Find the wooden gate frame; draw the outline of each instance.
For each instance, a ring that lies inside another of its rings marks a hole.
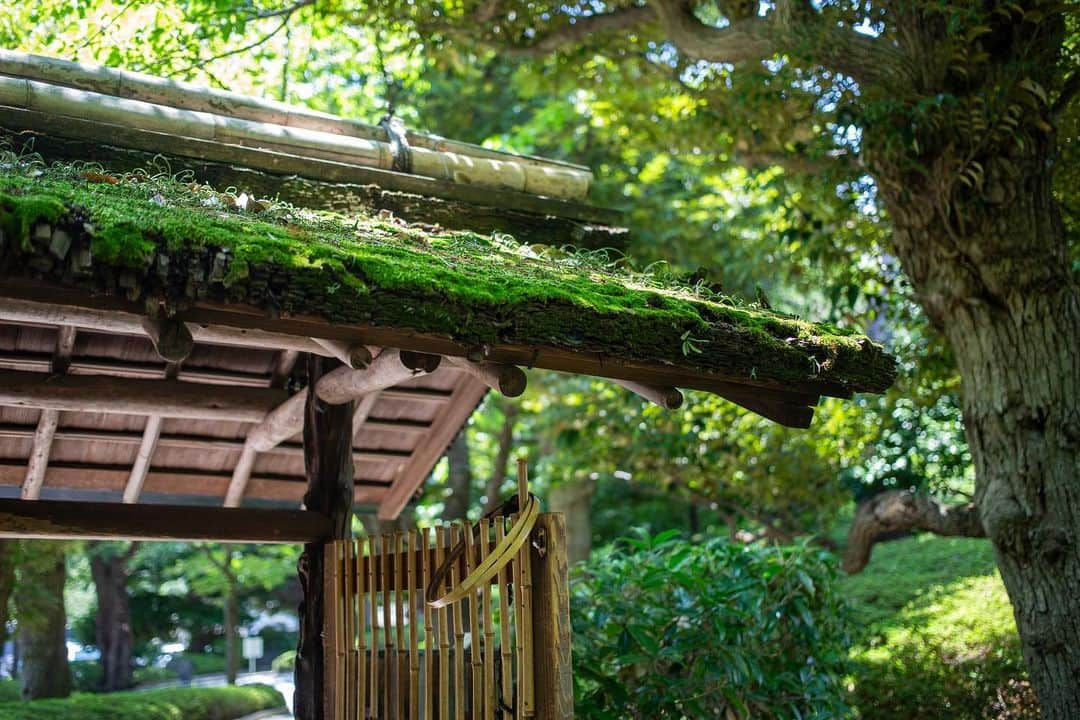
[[[297,565],[303,596],[299,609],[300,633],[295,670],[294,714],[297,720],[364,720],[338,717],[335,710],[336,651],[332,624],[338,622],[333,600],[325,595],[328,584],[333,588],[332,569],[326,566],[326,547],[335,540],[350,540],[353,505],[352,428],[353,403],[331,405],[320,399],[313,389],[327,361],[317,356],[309,356],[309,383],[305,407],[304,446],[308,489],[304,499],[305,507],[329,518],[330,532],[326,539],[307,543]],[[542,720],[567,720],[573,717],[573,699],[568,574],[565,519],[558,513],[541,513],[531,533],[529,545],[532,571],[532,636],[534,675],[535,718]]]

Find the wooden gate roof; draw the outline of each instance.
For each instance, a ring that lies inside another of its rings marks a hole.
[[[662,404],[678,405],[678,387],[710,391],[787,425],[807,426],[818,397],[882,391],[894,381],[894,361],[877,346],[852,332],[740,304],[710,292],[615,269],[606,257],[518,244],[513,238],[404,222],[389,212],[345,217],[222,193],[201,185],[145,175],[113,175],[72,165],[42,166],[10,163],[0,176],[0,486],[23,494],[37,472],[37,496],[99,497],[181,504],[196,501],[297,504],[303,494],[303,456],[296,431],[272,441],[251,439],[275,430],[273,417],[298,388],[289,379],[292,367],[305,351],[350,359],[350,348],[370,351],[358,368],[385,349],[418,356],[408,363],[420,374],[357,396],[356,499],[390,518],[400,512],[489,387],[515,383],[505,370],[520,365],[611,378]],[[444,356],[449,360],[428,374],[423,365]]]

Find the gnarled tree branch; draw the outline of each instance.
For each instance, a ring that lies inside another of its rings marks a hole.
[[[654,20],[656,16],[650,6],[642,5],[622,8],[599,14],[575,17],[574,22],[540,35],[537,40],[528,45],[515,45],[509,44],[501,46],[507,54],[518,56],[538,56],[548,54],[566,46],[580,43],[595,34],[630,29]]]
[[[905,530],[925,530],[939,535],[980,538],[986,536],[977,508],[973,503],[950,506],[930,497],[905,490],[895,490],[881,493],[859,505],[849,533],[847,547],[842,562],[842,569],[848,573],[858,573],[868,564],[874,544],[885,535]]]

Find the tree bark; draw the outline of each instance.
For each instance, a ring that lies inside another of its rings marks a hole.
[[[518,405],[513,402],[505,402],[502,408],[504,416],[504,421],[500,431],[498,451],[485,490],[485,498],[484,514],[489,513],[499,506],[501,500],[499,493],[507,474],[507,466],[513,449],[514,429],[518,412]]]
[[[451,493],[445,502],[442,517],[443,521],[451,521],[465,518],[471,503],[471,491],[473,479],[466,431],[463,427],[450,446],[447,453],[448,463],[448,485]]]
[[[14,591],[20,647],[22,656],[22,696],[25,700],[65,697],[71,693],[72,683],[65,641],[66,618],[63,595],[66,573],[64,545],[58,542],[35,542],[31,550],[24,552],[18,569],[19,580]]]
[[[880,493],[859,505],[849,532],[847,544],[842,563],[842,569],[848,573],[859,573],[869,561],[874,544],[884,537],[908,530],[926,530],[939,535],[982,538],[986,536],[977,508],[973,503],[955,506],[949,506],[931,497],[916,494],[906,490],[894,490]]]
[[[565,516],[567,558],[570,565],[588,560],[592,547],[591,500],[596,484],[587,478],[583,478],[556,486],[550,491],[548,500],[551,511],[561,513]]]
[[[1055,141],[1052,136],[1026,137],[1026,152],[982,159],[984,196],[968,199],[950,195],[947,213],[939,197],[919,197],[888,181],[880,184],[894,222],[896,248],[929,317],[944,331],[954,351],[964,386],[963,407],[966,431],[977,473],[975,501],[983,529],[994,545],[997,562],[1011,600],[1031,678],[1039,698],[1043,717],[1049,720],[1080,718],[1080,454],[1080,294],[1070,267],[1062,222],[1051,188]]]
[[[91,574],[95,587],[97,603],[95,622],[95,639],[101,655],[99,661],[102,667],[102,691],[109,692],[127,689],[133,686],[133,670],[131,662],[133,643],[127,586],[128,572],[126,565],[135,546],[124,552],[119,551],[113,543],[92,543],[90,547]]]
[[[227,587],[224,603],[225,665],[226,682],[230,685],[235,685],[237,680],[238,668],[237,647],[239,607],[237,581],[235,576],[230,569],[233,552],[230,548],[226,546],[224,564]]]
[[[7,626],[10,602],[15,583],[15,563],[17,551],[17,541],[11,540],[0,540],[0,652],[8,640]],[[10,669],[14,678],[14,663]]]

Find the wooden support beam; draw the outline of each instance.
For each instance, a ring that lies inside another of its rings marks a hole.
[[[123,496],[123,503],[132,504],[137,502],[150,467],[151,460],[159,441],[163,418],[158,415],[149,415],[147,420],[141,440]]]
[[[120,310],[107,310],[58,304],[10,297],[0,297],[0,322],[12,322],[45,325],[71,326],[100,332],[139,336],[148,336],[146,316],[135,312]],[[185,327],[194,342],[217,345],[262,349],[277,348],[328,356],[333,354],[310,337],[302,337],[257,329],[192,322],[186,322]]]
[[[41,500],[30,502],[0,498],[0,538],[24,538],[211,541],[251,543],[296,543],[317,541],[330,533],[330,522],[320,513],[299,510],[229,509],[202,506],[128,505],[117,503],[76,502]]]
[[[339,340],[311,338],[329,352],[331,356],[335,357],[349,367],[355,369],[366,369],[378,353],[378,348],[371,348],[363,344],[348,343]]]
[[[395,349],[385,348],[365,370],[354,370],[348,367],[340,367],[328,373],[319,380],[316,386],[316,390],[321,400],[331,404],[346,403],[370,393],[392,387],[426,372],[424,368],[432,366],[432,371],[438,367],[438,363],[425,362],[415,358],[411,359],[421,367],[415,369],[407,366],[401,352]]]
[[[21,490],[21,497],[25,500],[37,500],[40,496],[42,486],[44,482],[52,445],[59,421],[59,410],[51,408],[42,408],[27,462],[26,473]],[[69,368],[77,331],[72,326],[62,325],[57,330],[56,346],[51,363],[52,373],[56,376],[63,375]]]
[[[272,370],[269,386],[273,388],[284,388],[299,357],[299,352],[295,350],[285,349],[279,351]]]
[[[36,500],[40,497],[41,489],[45,479],[51,448],[59,420],[59,411],[52,409],[42,409],[33,440],[20,495],[23,500]]]
[[[150,340],[159,356],[165,361],[177,363],[181,362],[189,356],[194,347],[194,340],[192,334],[185,323],[174,317],[161,317],[159,318],[144,318],[143,327],[147,336]]]
[[[527,386],[527,379],[525,373],[518,367],[514,365],[484,361],[476,362],[463,358],[448,355],[447,359],[449,363],[471,374],[489,387],[507,397],[518,397],[524,392]]]
[[[488,388],[478,380],[471,378],[457,385],[447,403],[441,408],[432,422],[433,430],[424,445],[416,450],[410,460],[400,470],[394,483],[379,506],[378,515],[379,520],[391,520],[396,518],[422,483],[426,480],[426,472],[434,465],[487,392]]]
[[[202,420],[258,422],[285,399],[285,391],[266,388],[245,388],[220,385],[209,389],[207,385],[166,379],[133,379],[104,376],[56,376],[18,371],[0,371],[0,405],[56,410],[145,415],[157,414],[162,416]]]
[[[303,431],[308,488],[304,498],[306,508],[324,515],[330,523],[329,540],[350,538],[353,502],[352,421],[354,410],[352,403],[328,404],[316,390],[323,377],[324,360],[309,356],[308,373],[311,382],[305,394]],[[325,566],[325,542],[306,543],[298,565],[303,598],[299,611],[300,629],[295,670],[294,714],[297,720],[325,720],[335,694],[333,665],[337,653],[331,645],[335,638],[331,600],[324,592],[324,582],[331,569]]]
[[[534,684],[536,701],[534,717],[538,720],[565,720],[573,717],[573,682],[566,529],[564,516],[560,513],[540,514],[530,536],[533,614],[532,625]]]
[[[678,409],[683,403],[684,399],[681,391],[673,387],[653,386],[626,380],[614,379],[613,382],[649,401],[669,410]]]

